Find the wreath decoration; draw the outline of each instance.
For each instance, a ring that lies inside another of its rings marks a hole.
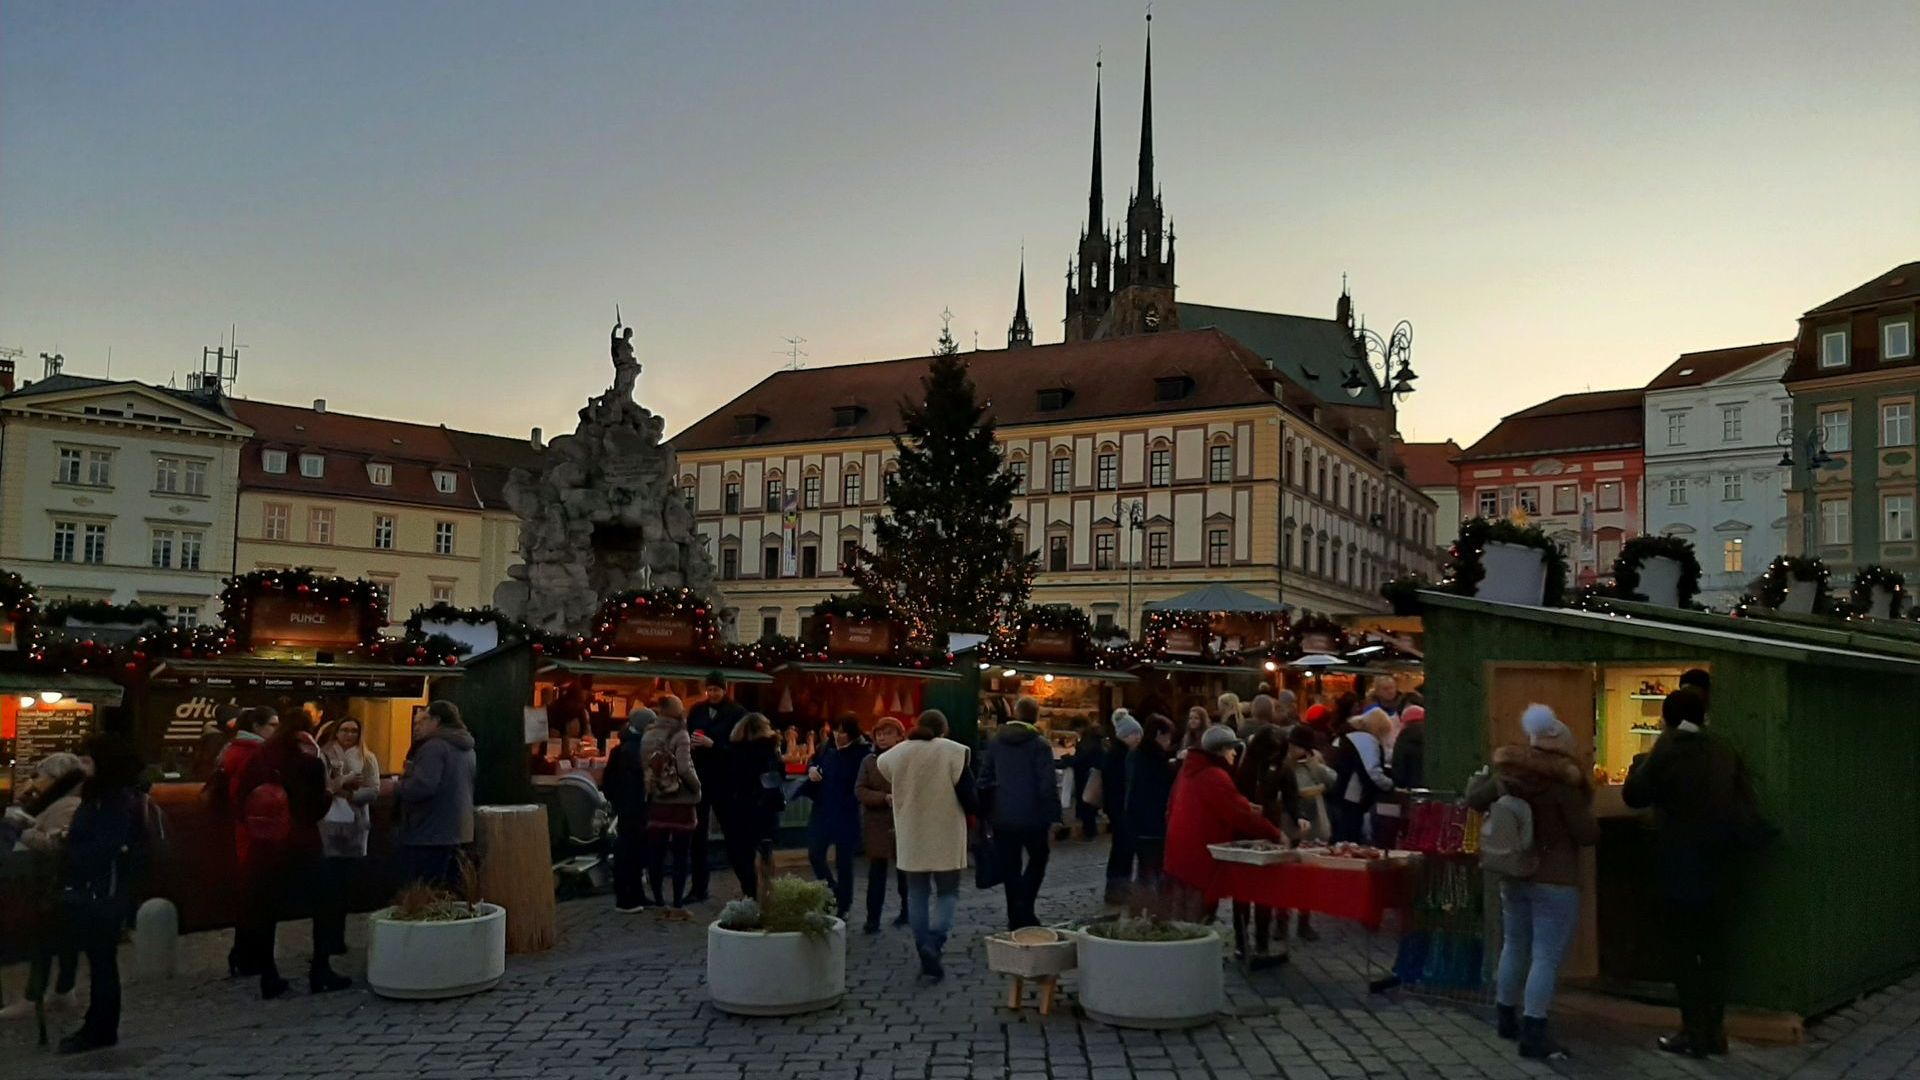
[[[1860,568],[1854,573],[1850,593],[1850,600],[1853,611],[1860,613],[1869,613],[1878,617],[1899,618],[1906,606],[1904,574],[1879,564],[1870,564]],[[1884,614],[1872,611],[1875,588],[1885,588],[1893,594],[1891,610]]]
[[[1143,616],[1141,639],[1137,646],[1130,648],[1124,645],[1108,651],[1114,655],[1106,662],[1115,667],[1131,664],[1156,662],[1168,659],[1167,639],[1172,630],[1197,629],[1201,633],[1202,651],[1198,656],[1183,655],[1173,658],[1185,664],[1205,664],[1224,667],[1241,666],[1245,660],[1243,652],[1237,649],[1215,649],[1212,642],[1215,613],[1200,611],[1175,611],[1148,609]]]
[[[1694,598],[1699,594],[1702,571],[1693,543],[1677,537],[1648,535],[1633,538],[1625,543],[1612,568],[1614,595],[1623,600],[1647,601],[1647,597],[1638,591],[1641,572],[1648,560],[1661,557],[1673,559],[1681,568],[1676,594],[1679,608],[1686,609],[1694,607]]]
[[[986,648],[985,654],[989,659],[1007,660],[1024,656],[1034,631],[1066,632],[1072,640],[1066,662],[1077,665],[1091,665],[1097,658],[1097,651],[1093,645],[1091,621],[1084,611],[1067,604],[1025,605],[1013,612],[1010,618],[997,627]]]
[[[64,627],[73,623],[97,625],[116,624],[147,624],[166,625],[169,620],[167,613],[156,607],[140,603],[116,604],[106,601],[62,601],[49,605],[45,611],[44,621],[48,626]]]
[[[368,658],[374,662],[393,664],[399,666],[456,666],[463,655],[471,652],[471,646],[443,634],[422,635],[410,634],[405,638],[384,640],[369,647],[367,651]]]
[[[354,607],[357,614],[358,638],[363,645],[375,642],[386,621],[386,602],[379,588],[366,579],[351,579],[317,574],[308,567],[286,570],[259,570],[228,579],[221,595],[221,617],[236,645],[251,645],[253,603],[259,597],[277,594]]]
[[[818,663],[875,663],[917,669],[950,665],[954,655],[942,645],[935,646],[911,642],[904,621],[889,607],[858,594],[830,595],[812,608],[817,625],[816,640],[804,642],[801,656],[788,658]],[[828,647],[835,621],[858,622],[885,622],[893,624],[895,632],[890,635],[889,651],[884,655],[845,659],[833,656]]]
[[[1824,613],[1830,609],[1832,601],[1830,586],[1831,571],[1822,560],[1815,557],[1781,555],[1775,558],[1754,585],[1754,597],[1763,608],[1778,609],[1785,600],[1791,585],[1797,581],[1812,581],[1816,586],[1813,612]]]
[[[593,654],[621,655],[614,641],[619,624],[627,614],[638,613],[666,617],[689,617],[693,627],[692,652],[704,661],[718,662],[724,643],[721,628],[712,604],[693,590],[684,587],[634,590],[615,595],[602,603],[593,621],[593,629],[588,638],[589,652]]]
[[[1390,579],[1380,587],[1379,593],[1389,604],[1392,611],[1396,616],[1419,616],[1422,611],[1422,605],[1417,595],[1420,590],[1433,587],[1423,574],[1415,572]]]
[[[1343,654],[1353,647],[1353,642],[1346,628],[1327,616],[1315,613],[1308,613],[1292,625],[1287,641],[1287,656],[1289,660],[1296,659],[1306,654],[1302,646],[1306,637],[1312,635],[1325,635],[1331,640],[1333,653]]]
[[[1485,575],[1483,560],[1485,546],[1490,543],[1504,543],[1537,548],[1545,553],[1546,577],[1543,604],[1549,607],[1561,606],[1565,598],[1568,575],[1567,556],[1539,526],[1519,524],[1506,519],[1494,520],[1477,517],[1463,522],[1459,536],[1449,550],[1450,559],[1446,575],[1441,583],[1443,589],[1460,595],[1474,596]]]
[[[442,601],[425,607],[415,608],[404,624],[408,636],[421,634],[425,623],[456,623],[470,625],[493,625],[498,629],[502,642],[510,638],[525,639],[529,637],[528,627],[490,606],[475,608],[462,608]]]

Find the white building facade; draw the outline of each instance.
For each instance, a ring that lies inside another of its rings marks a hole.
[[[1747,584],[1787,549],[1787,467],[1782,467],[1779,433],[1791,425],[1791,399],[1781,379],[1792,356],[1791,341],[1683,355],[1648,385],[1645,404],[1646,532],[1691,540],[1703,569],[1699,602],[1721,611],[1736,605]]]

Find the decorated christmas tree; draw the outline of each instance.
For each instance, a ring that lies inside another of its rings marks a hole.
[[[1037,564],[1024,549],[1010,515],[1018,478],[1002,469],[1002,453],[951,332],[944,329],[924,383],[925,400],[901,402],[902,430],[896,437],[898,473],[886,490],[888,513],[876,521],[874,550],[862,550],[853,578],[864,594],[887,607],[906,624],[913,639],[925,642],[949,632],[986,632],[1027,599]]]

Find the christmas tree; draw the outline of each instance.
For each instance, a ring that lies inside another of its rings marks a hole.
[[[862,550],[853,580],[868,598],[887,607],[906,624],[913,640],[928,643],[949,632],[986,632],[1028,598],[1036,565],[1015,530],[1010,512],[1019,477],[1002,470],[1002,452],[950,330],[944,330],[924,380],[925,400],[901,402],[902,431],[894,437],[899,472],[885,494],[889,512],[876,521],[874,550]]]

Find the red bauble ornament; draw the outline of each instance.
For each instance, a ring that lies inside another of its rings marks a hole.
[[[297,593],[302,594],[310,593],[311,589],[309,585],[303,583],[297,586],[296,589]]]

